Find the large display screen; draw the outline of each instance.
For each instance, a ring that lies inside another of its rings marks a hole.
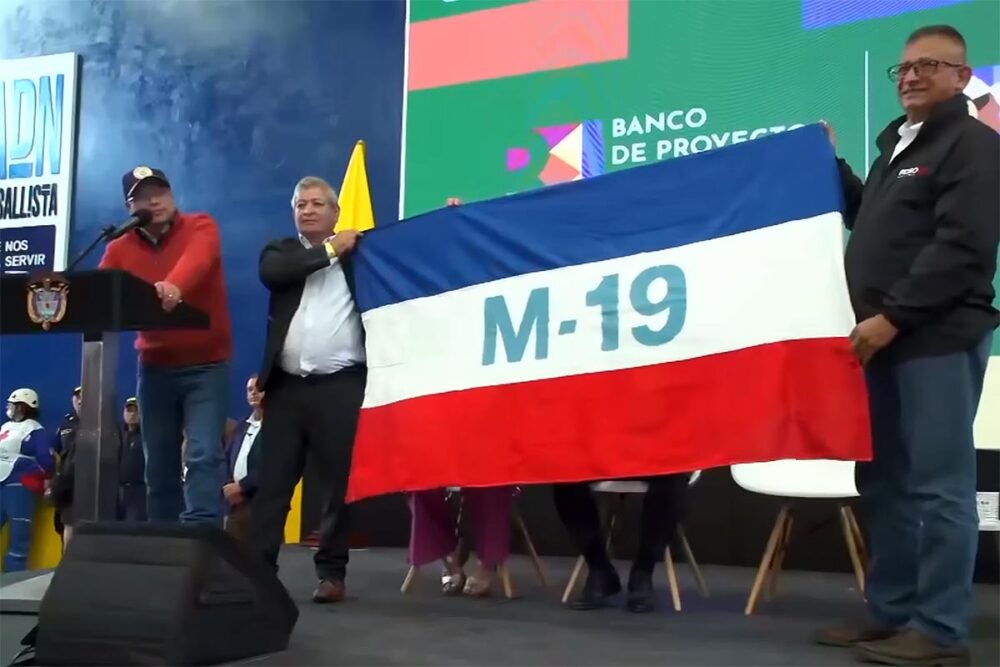
[[[839,153],[863,174],[876,156],[875,137],[900,112],[893,85],[885,70],[898,61],[906,36],[919,25],[952,24],[966,36],[975,76],[967,92],[975,98],[981,120],[1000,131],[1000,2],[980,0],[410,0],[400,210],[404,218],[441,206],[449,195],[473,201],[582,178],[724,146],[825,119],[836,128]],[[1000,355],[1000,338],[993,351]]]

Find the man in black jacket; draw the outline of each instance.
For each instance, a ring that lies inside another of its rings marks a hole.
[[[263,410],[262,403],[264,396],[257,387],[258,376],[254,373],[246,383],[247,402],[253,411],[242,425],[235,427],[229,437],[225,447],[227,458],[228,482],[221,488],[229,509],[225,525],[225,530],[239,540],[244,542],[249,539],[250,512],[249,506],[256,493],[260,454],[260,448],[254,446],[263,422]]]
[[[337,602],[343,598],[348,554],[348,509],[344,502],[354,436],[366,381],[364,334],[353,296],[353,279],[348,257],[358,238],[356,231],[332,232],[340,212],[335,191],[322,178],[306,177],[297,184],[291,203],[299,236],[273,241],[263,249],[259,264],[260,279],[270,292],[268,327],[264,356],[257,385],[265,394],[264,405],[266,416],[259,435],[261,451],[257,494],[251,506],[251,544],[275,567],[293,491],[304,470],[307,451],[315,462],[325,497],[320,526],[319,546],[314,559],[319,584],[312,598],[317,602]]]
[[[53,518],[55,531],[61,536],[64,550],[72,536],[72,527],[74,523],[73,506],[76,444],[80,422],[80,412],[82,408],[82,387],[78,386],[72,392],[72,411],[65,415],[60,425],[52,448],[56,461],[55,475],[50,484],[48,492],[55,509]]]
[[[900,63],[888,69],[906,114],[888,125],[876,140],[881,151],[863,187],[844,162],[839,160],[846,201],[846,220],[851,232],[845,262],[848,285],[858,324],[850,336],[853,349],[865,368],[872,424],[873,460],[857,466],[857,481],[871,557],[865,590],[871,623],[822,632],[820,642],[855,647],[863,660],[888,664],[969,664],[967,641],[973,606],[972,578],[977,546],[976,463],[972,431],[994,329],[998,323],[993,284],[1000,232],[1000,135],[968,114],[968,100],[962,93],[970,78],[964,39],[950,26],[931,26],[915,31],[908,40]]]
[[[145,479],[145,458],[138,412],[138,402],[136,397],[131,397],[126,400],[123,412],[123,423],[120,431],[119,454],[119,518],[128,521],[144,522],[148,520],[147,507],[147,489]]]

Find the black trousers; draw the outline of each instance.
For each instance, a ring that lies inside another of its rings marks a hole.
[[[344,502],[350,468],[352,448],[366,381],[366,370],[360,366],[321,376],[298,377],[277,371],[267,388],[263,406],[264,417],[256,446],[262,447],[258,470],[258,489],[251,503],[250,518],[250,543],[275,569],[294,488],[303,474],[308,452],[316,467],[324,501],[319,533],[319,546],[314,558],[317,576],[321,579],[344,580],[349,556],[349,509]]]
[[[121,484],[119,491],[119,520],[144,522],[148,520],[147,507],[147,488],[145,484]]]
[[[665,550],[676,533],[677,526],[683,513],[689,477],[687,473],[636,479],[649,485],[643,501],[638,550],[633,565],[634,570],[651,572],[657,563],[663,559]],[[584,557],[590,570],[608,569],[612,567],[607,551],[597,504],[589,482],[553,484],[554,501],[558,513],[576,547]]]

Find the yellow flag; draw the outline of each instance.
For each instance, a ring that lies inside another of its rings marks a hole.
[[[365,142],[359,140],[354,147],[339,194],[340,215],[334,229],[335,233],[345,230],[354,230],[362,232],[372,229],[375,225],[365,162]]]

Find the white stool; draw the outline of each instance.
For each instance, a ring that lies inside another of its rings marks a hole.
[[[792,509],[793,499],[806,498],[846,499],[858,496],[854,478],[855,462],[828,460],[781,460],[772,462],[731,465],[731,473],[735,482],[744,489],[759,494],[781,497],[787,500],[780,509],[766,546],[745,610],[746,615],[752,614],[762,588],[767,580],[768,586],[764,598],[769,598],[777,592],[777,581],[790,538],[793,520]],[[862,535],[853,511],[845,502],[839,502],[838,509],[843,533],[859,590],[863,596],[866,557]]]

